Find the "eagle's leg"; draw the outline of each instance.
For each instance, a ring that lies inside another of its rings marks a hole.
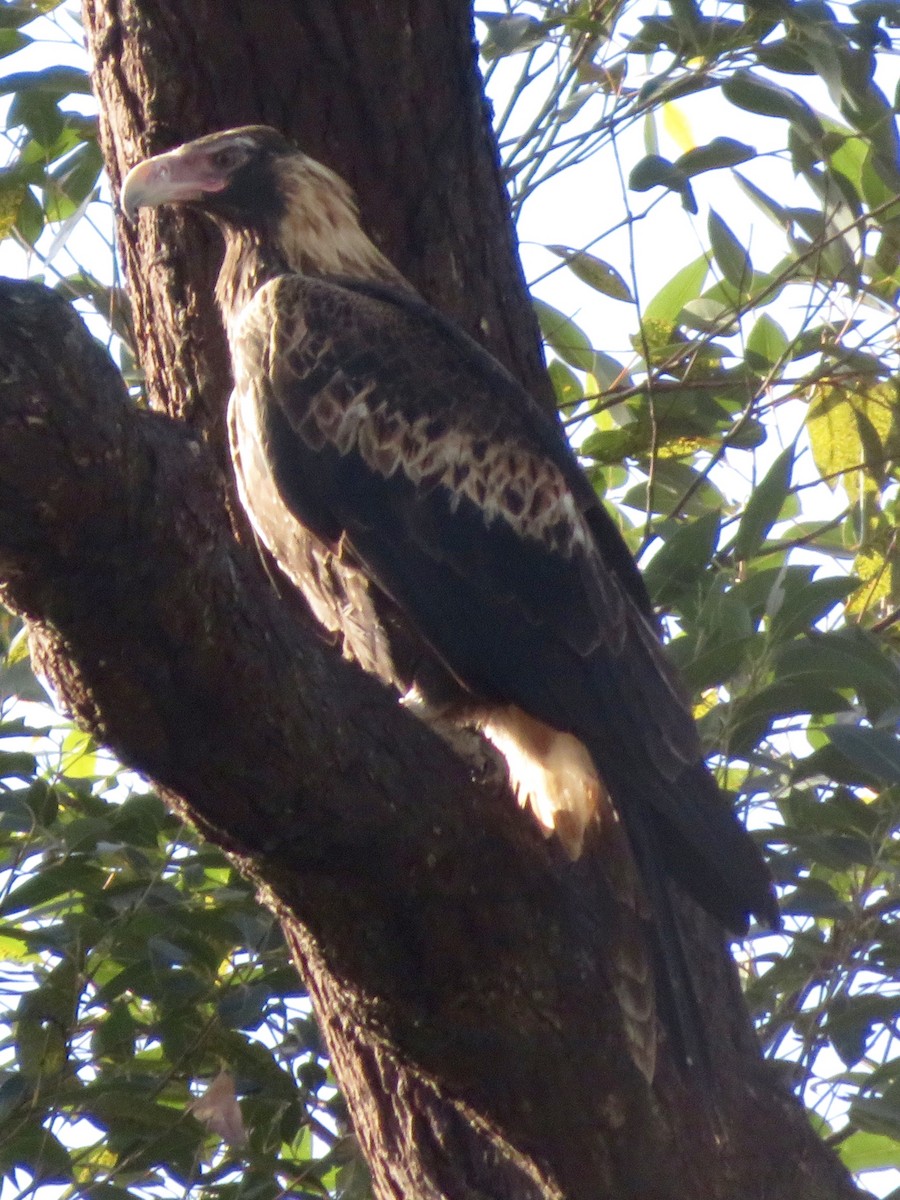
[[[522,806],[530,808],[546,836],[556,834],[569,857],[574,861],[580,857],[587,828],[599,815],[601,806],[607,798],[605,787],[584,745],[573,735],[559,731],[537,720],[515,706],[494,709],[478,722],[485,735],[504,757],[508,766],[511,784]]]
[[[556,834],[570,859],[577,860],[581,855],[586,830],[609,799],[585,746],[573,735],[559,731],[533,717],[514,705],[485,709],[464,703],[434,703],[414,687],[404,696],[403,703],[412,710],[482,775],[490,773],[495,758],[483,741],[485,737],[504,760],[510,784],[522,807],[530,809],[545,836]]]
[[[402,697],[402,705],[419,718],[451,748],[453,752],[469,764],[478,778],[492,780],[495,776],[501,781],[505,774],[502,762],[491,746],[486,745],[484,738],[477,730],[475,719],[469,716],[459,716],[460,712],[468,713],[468,708],[457,701],[453,704],[440,701],[426,700],[417,686],[412,686]]]

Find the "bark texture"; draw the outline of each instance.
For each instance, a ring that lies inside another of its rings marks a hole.
[[[7,601],[30,618],[37,663],[84,724],[167,791],[173,803],[235,857],[279,914],[314,1001],[381,1199],[480,1197],[826,1199],[857,1194],[847,1177],[758,1059],[722,938],[694,913],[689,920],[720,1072],[713,1098],[679,1075],[665,1053],[652,1091],[630,1062],[604,971],[603,899],[589,860],[570,867],[554,844],[544,842],[490,771],[481,781],[386,693],[320,641],[288,587],[268,578],[253,547],[236,542],[227,519],[222,419],[228,382],[223,342],[210,294],[220,249],[205,227],[166,213],[146,217],[124,245],[150,393],[159,414],[135,411],[111,365],[63,302],[33,285],[3,285],[0,295],[0,576]],[[537,340],[521,281],[471,46],[468,5],[464,0],[399,0],[366,6],[347,0],[275,0],[264,6],[232,0],[86,0],[85,12],[112,180],[136,159],[211,129],[262,119],[277,124],[358,186],[367,227],[425,295],[489,344],[534,389],[544,388]]]

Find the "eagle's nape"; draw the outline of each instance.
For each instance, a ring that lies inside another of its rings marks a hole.
[[[546,831],[553,827],[572,858],[591,846],[622,916],[612,938],[613,980],[636,1063],[651,1078],[655,1045],[644,944],[656,942],[664,1014],[685,1060],[704,1057],[702,1026],[668,892],[670,877],[734,933],[744,933],[751,915],[775,926],[779,916],[767,869],[703,762],[693,717],[662,651],[651,605],[630,554],[580,469],[560,429],[491,356],[423,302],[361,230],[347,184],[267,127],[248,127],[203,138],[133,167],[121,192],[124,211],[171,202],[194,205],[215,219],[225,235],[226,253],[217,291],[231,345],[235,384],[229,415],[232,451],[243,504],[261,538],[305,595],[321,623],[342,635],[346,652],[440,720],[481,728],[506,757],[516,786]]]

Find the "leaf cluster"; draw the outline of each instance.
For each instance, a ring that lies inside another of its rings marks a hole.
[[[560,408],[592,477],[642,564],[651,593],[669,628],[671,652],[691,693],[710,760],[768,854],[787,917],[784,938],[754,935],[738,954],[763,1044],[803,1095],[853,1171],[900,1166],[897,941],[900,756],[900,580],[897,575],[900,492],[896,325],[900,173],[895,109],[883,90],[897,17],[891,6],[854,4],[840,15],[826,4],[720,5],[678,0],[650,7],[576,2],[566,4],[516,3],[487,21],[487,75],[518,70],[498,127],[515,206],[564,175],[572,201],[598,213],[590,243],[545,246],[551,258],[536,305]],[[660,228],[690,233],[700,248],[693,256],[659,259]],[[577,279],[581,316],[543,298],[561,272]],[[694,138],[699,101],[721,113],[720,132],[709,140]],[[630,329],[624,354],[603,333],[612,309]],[[643,240],[654,245],[654,290],[645,285]],[[599,178],[607,211],[597,211],[591,188]]]
[[[144,785],[34,697],[24,705],[18,670],[28,657],[8,615],[0,628],[4,651],[0,689],[15,693],[0,705],[0,954],[3,1002],[0,1012],[0,1173],[22,1186],[61,1185],[63,1194],[109,1198],[143,1194],[148,1187],[176,1188],[184,1195],[278,1197],[285,1193],[366,1197],[369,1185],[309,1007],[274,917],[259,906],[252,888],[217,850],[199,842]],[[231,1074],[241,1114],[223,1143],[221,1121],[196,1103],[225,1069]]]

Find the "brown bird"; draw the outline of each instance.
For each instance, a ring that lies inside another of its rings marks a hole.
[[[555,832],[571,859],[579,856],[589,829],[614,852],[604,869],[611,890],[641,921],[647,898],[665,1021],[688,1063],[704,1056],[702,1026],[671,905],[669,877],[736,935],[746,932],[751,914],[775,927],[779,916],[767,868],[703,761],[694,719],[661,646],[656,618],[636,565],[581,469],[560,428],[493,357],[423,301],[362,231],[351,189],[335,173],[301,153],[273,128],[250,126],[203,137],[134,166],[122,186],[122,207],[132,219],[141,206],[183,203],[212,217],[224,235],[226,252],[216,291],[230,343],[235,385],[229,408],[231,450],[242,502],[259,536],[326,628],[340,635],[346,654],[389,683],[433,722],[479,728],[507,759],[513,787],[547,833]],[[650,1078],[656,1041],[647,1034],[646,989],[641,953],[620,953],[615,985],[636,1061]]]

